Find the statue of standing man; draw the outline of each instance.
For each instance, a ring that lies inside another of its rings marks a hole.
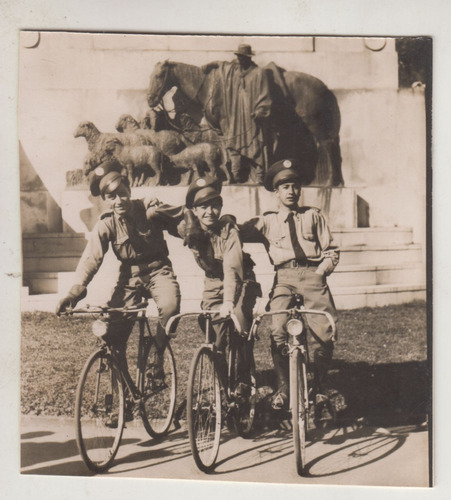
[[[224,137],[231,162],[231,170],[235,182],[246,182],[262,184],[266,169],[271,161],[271,144],[269,130],[269,120],[272,102],[268,77],[266,72],[252,61],[253,52],[251,46],[247,44],[241,44],[235,53],[236,58],[230,62],[222,61],[208,64],[203,68],[207,72],[213,68],[217,68],[223,91],[223,107],[227,125],[223,131]]]

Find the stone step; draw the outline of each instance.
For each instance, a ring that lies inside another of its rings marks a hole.
[[[392,284],[390,285],[378,285],[371,287],[331,287],[332,292],[335,304],[338,310],[351,309],[366,307],[376,307],[406,303],[417,300],[426,301],[426,286],[417,284]]]
[[[23,245],[22,247],[23,255],[27,257],[42,256],[80,256],[85,247],[87,241],[84,233],[33,233],[23,235]],[[411,244],[413,235],[411,228],[337,228],[332,230],[335,243],[341,248],[351,247],[360,245],[373,246],[395,246]]]
[[[24,274],[23,285],[29,288],[29,294],[47,294],[58,293],[59,289],[59,277],[60,273],[54,272],[33,272]],[[73,273],[67,273],[71,275]]]
[[[335,244],[341,248],[358,245],[377,246],[393,246],[409,244],[413,243],[413,232],[411,228],[404,228],[394,227],[392,228],[339,228],[331,229]]]
[[[396,284],[421,283],[425,281],[425,271],[422,265],[418,263],[409,263],[393,265],[394,264],[384,265],[345,265],[340,263],[331,275],[327,278],[331,287],[362,286],[372,286],[390,284]]]
[[[85,235],[81,233],[34,233],[23,235],[22,242],[22,251],[24,256],[31,257],[35,256],[62,255],[73,256],[75,255],[80,256],[86,245],[87,241]]]
[[[332,288],[337,287],[362,286],[367,287],[379,285],[416,283],[421,284],[425,282],[423,266],[417,263],[410,263],[394,265],[351,265],[347,266],[340,263],[327,281]],[[57,293],[68,289],[74,280],[74,272],[33,272],[25,274],[24,285],[28,286],[31,294],[46,293]],[[182,295],[192,297],[200,301],[204,275],[200,268],[187,262],[181,269],[180,264],[175,267],[179,283],[182,291]],[[270,289],[273,283],[274,271],[269,262],[258,265],[255,269],[257,278],[264,290]],[[105,285],[103,280],[96,280],[101,282],[101,286]]]
[[[28,273],[43,272],[50,272],[73,271],[75,270],[81,255],[76,255],[68,256],[56,254],[57,255],[49,256],[31,257],[25,256],[23,259],[23,264],[24,280]]]
[[[377,246],[357,245],[342,248],[340,254],[340,264],[345,265],[384,265],[410,263],[421,262],[422,256],[420,244],[409,244],[407,245],[385,246]],[[33,255],[35,256],[24,255],[23,262],[24,273],[39,272],[53,272],[72,271],[76,268],[81,252],[75,250],[73,251],[65,250],[61,252],[55,252],[49,255]],[[245,245],[245,250],[250,252],[255,262],[269,262],[265,251],[263,245],[255,244],[257,245]],[[169,252],[173,258],[174,264],[179,259],[190,261],[192,258],[188,249],[181,247],[184,251],[180,253]],[[173,242],[168,242],[169,248],[174,247]],[[178,241],[176,247],[180,248],[182,242]]]
[[[422,260],[422,249],[420,244],[410,244],[408,245],[384,246],[374,246],[358,245],[351,247],[342,248],[340,252],[340,264],[345,265],[372,264],[375,265],[401,264],[406,263],[420,263]]]

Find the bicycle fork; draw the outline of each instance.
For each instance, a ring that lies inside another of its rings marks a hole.
[[[301,376],[304,382],[302,385],[302,392],[301,396],[304,402],[302,406],[304,414],[301,416],[305,419],[308,418],[309,412],[309,393],[307,373],[308,356],[308,352],[306,346],[300,343],[298,337],[293,337],[293,344],[289,346],[288,353],[290,357],[290,362],[292,362],[292,357],[297,350],[299,353],[299,361],[301,368],[301,372],[296,374],[297,377]],[[290,394],[290,410],[294,409],[293,408],[293,396],[294,395]],[[300,382],[298,378],[296,386],[299,388]]]

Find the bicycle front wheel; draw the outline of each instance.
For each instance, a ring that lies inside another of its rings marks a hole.
[[[75,408],[76,432],[76,440],[79,451],[87,467],[94,472],[103,472],[111,466],[120,445],[124,424],[124,396],[121,372],[116,362],[105,350],[99,350],[92,354],[84,366],[77,388]]]
[[[292,416],[293,438],[296,466],[298,474],[302,476],[304,473],[306,461],[306,454],[305,449],[308,420],[307,391],[306,364],[303,356],[298,349],[295,349],[290,357],[290,395]]]
[[[177,382],[175,360],[171,347],[168,343],[163,352],[158,352],[155,341],[151,341],[141,377],[141,385],[139,388],[144,398],[140,407],[142,420],[145,428],[149,435],[156,438],[166,435],[171,425],[175,409]]]
[[[209,472],[214,468],[219,449],[221,428],[221,395],[219,379],[213,352],[208,347],[201,347],[196,353],[191,364],[188,383],[187,398],[187,418],[189,438],[193,457],[198,468],[204,472]]]

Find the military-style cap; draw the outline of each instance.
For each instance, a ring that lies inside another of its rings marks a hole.
[[[114,159],[103,161],[93,172],[91,172],[88,178],[90,190],[92,195],[97,196],[105,194],[105,193],[114,191],[126,178],[121,175],[122,169],[121,165]]]
[[[221,181],[211,176],[206,176],[197,179],[191,183],[188,189],[186,197],[186,204],[187,208],[193,208],[193,206],[197,206],[217,198],[221,198],[220,193],[221,193],[222,185]]]
[[[295,159],[284,159],[276,162],[269,167],[264,180],[264,187],[269,191],[273,191],[282,183],[292,181],[302,182],[302,176],[300,172],[301,166],[299,161]]]

